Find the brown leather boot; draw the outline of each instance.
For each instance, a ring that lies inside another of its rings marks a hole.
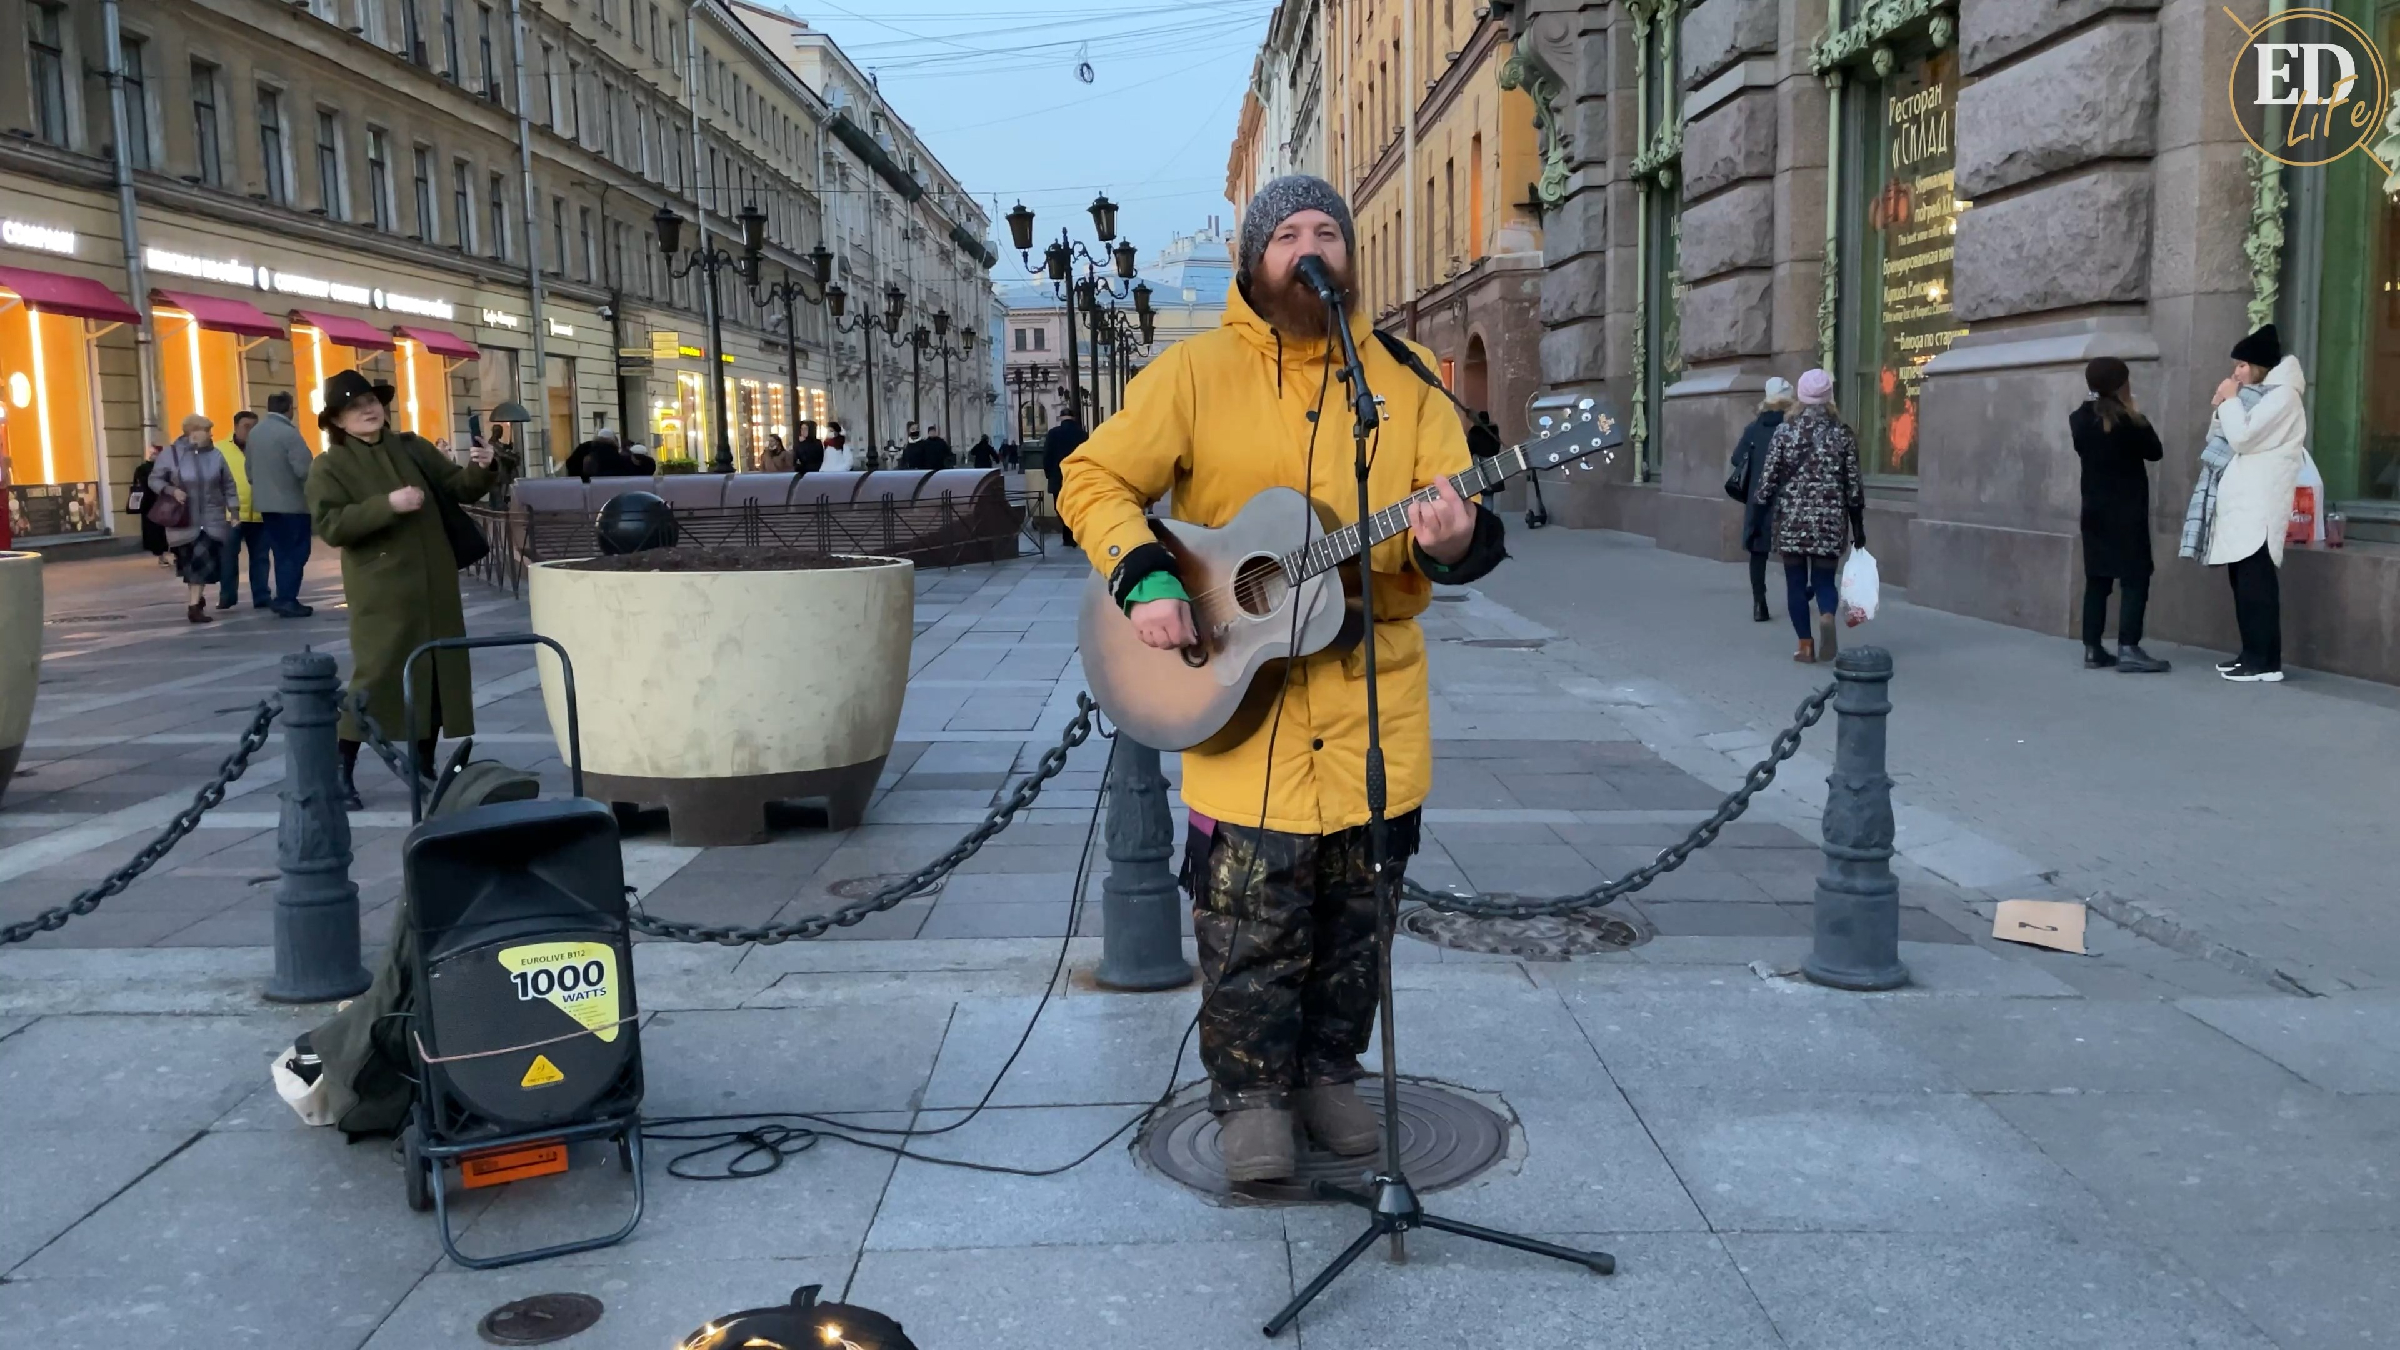
[[[1811,664],[1816,662],[1816,649],[1815,642],[1809,638],[1800,638],[1797,645],[1797,649],[1793,659],[1796,663]]]
[[[1379,1144],[1381,1128],[1379,1118],[1362,1099],[1354,1083],[1340,1083],[1300,1089],[1295,1096],[1295,1111],[1310,1136],[1322,1147],[1340,1156],[1359,1156],[1373,1152]]]
[[[1219,1146],[1229,1181],[1238,1183],[1277,1180],[1293,1176],[1297,1163],[1290,1111],[1276,1108],[1249,1108],[1229,1112],[1221,1118]]]
[[[190,623],[197,624],[204,624],[213,622],[213,618],[206,613],[205,602],[190,604],[187,608],[187,618]]]

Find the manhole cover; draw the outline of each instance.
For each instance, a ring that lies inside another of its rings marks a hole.
[[[1345,1158],[1318,1150],[1303,1139],[1297,1176],[1284,1182],[1232,1184],[1224,1176],[1217,1118],[1208,1110],[1205,1093],[1155,1119],[1136,1145],[1143,1157],[1166,1176],[1205,1195],[1237,1203],[1282,1204],[1329,1203],[1312,1194],[1310,1184],[1320,1180],[1347,1186],[1364,1185],[1380,1157]],[[1403,1169],[1421,1193],[1455,1186],[1478,1175],[1506,1155],[1510,1126],[1505,1118],[1463,1094],[1426,1081],[1403,1078],[1398,1087]],[[1382,1105],[1378,1080],[1360,1082],[1361,1094],[1380,1117]]]
[[[505,1304],[482,1317],[477,1331],[485,1342],[503,1346],[526,1346],[550,1343],[566,1339],[591,1327],[603,1316],[603,1304],[597,1298],[579,1293],[546,1293]]]
[[[46,620],[45,624],[58,626],[117,621],[124,621],[129,616],[122,614],[95,614],[91,615],[60,616]]]
[[[1470,647],[1509,650],[1536,650],[1545,645],[1546,639],[1498,638],[1484,638],[1482,639],[1462,639],[1460,644]]]
[[[1542,961],[1564,961],[1579,955],[1622,951],[1646,942],[1651,935],[1646,926],[1622,916],[1587,909],[1560,916],[1521,918],[1481,918],[1419,906],[1404,913],[1399,920],[1400,931],[1422,940],[1458,950],[1507,955]]]
[[[908,874],[876,874],[835,881],[827,887],[828,893],[836,898],[847,900],[865,899],[886,887],[905,880]],[[947,877],[935,881],[919,894],[926,896],[939,894],[946,884]]]

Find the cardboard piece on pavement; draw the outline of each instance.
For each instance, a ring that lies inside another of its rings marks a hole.
[[[1995,938],[2034,945],[2075,954],[2085,954],[2086,907],[2083,903],[2028,900],[2007,900],[1999,903],[1995,911],[1993,934]]]

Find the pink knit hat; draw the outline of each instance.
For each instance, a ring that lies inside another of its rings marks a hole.
[[[1833,377],[1822,368],[1812,368],[1804,373],[1798,381],[1797,392],[1799,402],[1804,405],[1819,405],[1828,402],[1832,395],[1834,384]]]

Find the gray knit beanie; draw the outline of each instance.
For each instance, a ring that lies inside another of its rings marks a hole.
[[[1320,210],[1333,218],[1341,230],[1346,246],[1355,254],[1355,235],[1350,210],[1338,191],[1323,179],[1308,175],[1290,175],[1277,178],[1263,186],[1252,199],[1243,215],[1236,280],[1246,292],[1251,273],[1261,257],[1274,230],[1289,217],[1303,210]]]

